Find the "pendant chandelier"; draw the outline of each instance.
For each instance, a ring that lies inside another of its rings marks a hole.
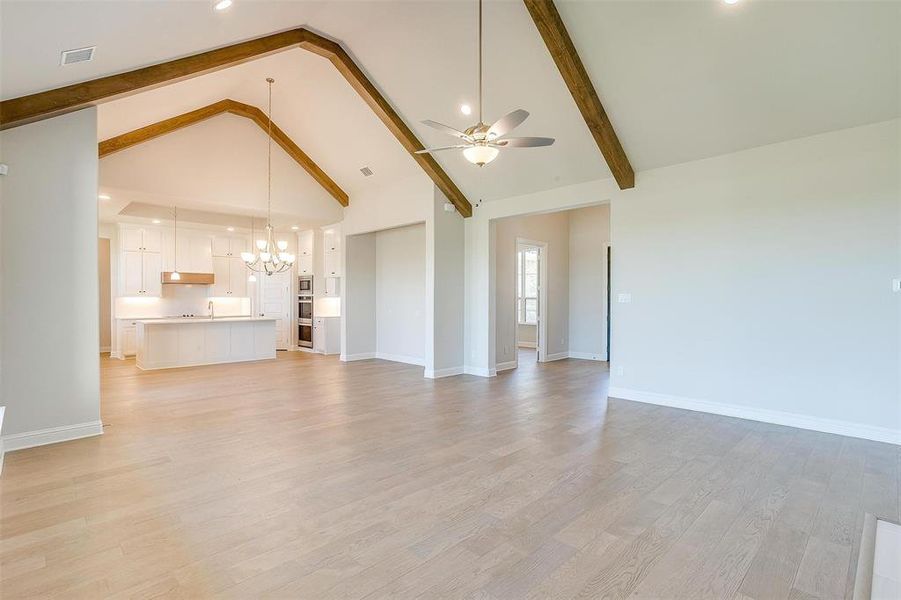
[[[259,239],[255,241],[255,250],[251,252],[241,252],[241,258],[249,269],[255,272],[264,273],[268,276],[289,270],[295,262],[296,256],[287,252],[288,243],[284,240],[274,241],[274,231],[271,222],[271,189],[272,169],[271,165],[272,143],[272,86],[274,79],[270,77],[266,79],[269,86],[268,115],[268,157],[267,170],[268,174],[267,185],[267,224],[265,228],[265,239]]]

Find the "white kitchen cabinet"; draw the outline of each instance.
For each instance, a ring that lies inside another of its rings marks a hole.
[[[129,356],[134,356],[136,352],[136,320],[116,319],[116,344],[111,353],[112,357],[123,359]]]
[[[335,251],[326,251],[324,255],[324,274],[326,278],[328,278],[340,276],[340,261],[341,257],[339,252]]]
[[[298,249],[297,253],[298,257],[312,257],[314,248],[314,234],[313,230],[306,230],[298,233]]]
[[[323,248],[324,252],[340,252],[340,230],[335,226],[330,226],[323,229]]]
[[[244,297],[248,295],[247,286],[247,280],[249,273],[245,263],[239,258],[229,258],[230,278],[230,291],[229,295],[232,296]]]
[[[217,297],[223,297],[229,295],[230,289],[230,258],[218,256],[212,256],[212,262],[213,266],[214,282],[210,290],[210,296]]]
[[[311,255],[307,256],[302,255],[298,256],[296,265],[298,275],[313,275],[313,258]]]
[[[126,225],[121,228],[122,233],[123,249],[127,251],[146,251],[160,253],[162,244],[160,228]]]
[[[144,289],[143,282],[143,264],[142,257],[143,253],[139,250],[127,250],[124,252],[123,269],[123,278],[122,295],[127,296],[134,296],[141,295]]]
[[[135,355],[136,351],[136,331],[135,324],[131,323],[130,325],[124,325],[121,329],[121,333],[120,352],[122,357]]]
[[[149,296],[160,296],[162,291],[161,277],[162,271],[161,255],[157,252],[145,252],[142,253],[142,272],[144,284],[142,295]]]
[[[242,236],[215,236],[212,240],[212,256],[225,257],[240,257],[241,253],[247,251],[249,244],[246,238]]]
[[[138,251],[125,251],[123,263],[123,296],[161,296],[161,277],[162,269],[160,253]]]
[[[122,242],[120,276],[120,296],[161,296],[162,257],[160,252],[162,244],[162,235],[159,228],[144,227],[132,225],[122,225],[120,229],[120,238]]]
[[[336,277],[327,276],[325,279],[325,296],[330,297],[336,297],[340,296],[340,278]]]
[[[313,350],[318,353],[325,354],[336,354],[340,353],[340,317],[314,317],[313,322]]]
[[[244,263],[240,258],[212,256],[214,283],[211,287],[210,297],[244,297],[248,295],[247,286],[247,278],[249,273]]]
[[[212,273],[212,263],[211,236],[202,232],[179,229],[177,246],[173,241],[173,232],[166,232],[163,237],[163,263],[165,272],[177,270],[181,272],[198,273]],[[173,260],[172,252],[175,247],[177,261]]]

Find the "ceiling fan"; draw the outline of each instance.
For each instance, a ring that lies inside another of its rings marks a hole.
[[[422,123],[460,139],[461,143],[455,145],[422,149],[415,154],[431,153],[455,149],[463,149],[463,155],[468,161],[481,167],[493,161],[498,155],[501,148],[522,148],[548,146],[554,143],[554,138],[540,137],[506,137],[509,133],[523,122],[529,115],[527,111],[520,109],[512,111],[489,126],[482,122],[482,0],[478,1],[479,38],[479,86],[478,99],[479,122],[463,131],[461,131],[432,120],[424,120]]]

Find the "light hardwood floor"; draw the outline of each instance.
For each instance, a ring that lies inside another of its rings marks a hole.
[[[864,511],[898,521],[901,448],[884,444],[606,398],[607,372],[603,363],[569,360],[540,365],[525,359],[519,369],[492,379],[464,376],[435,381],[422,379],[422,368],[380,361],[343,364],[334,358],[282,352],[276,361],[140,373],[131,361],[101,360],[104,436],[9,454],[0,484],[0,595],[5,599],[46,597],[305,598],[480,598],[493,600],[543,598],[849,598]]]

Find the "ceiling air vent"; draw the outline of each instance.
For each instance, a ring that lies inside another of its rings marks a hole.
[[[96,46],[63,51],[61,54],[61,58],[60,65],[68,65],[92,60]]]
[[[368,166],[364,166],[364,167],[360,169],[360,172],[366,177],[372,176],[373,172]]]

